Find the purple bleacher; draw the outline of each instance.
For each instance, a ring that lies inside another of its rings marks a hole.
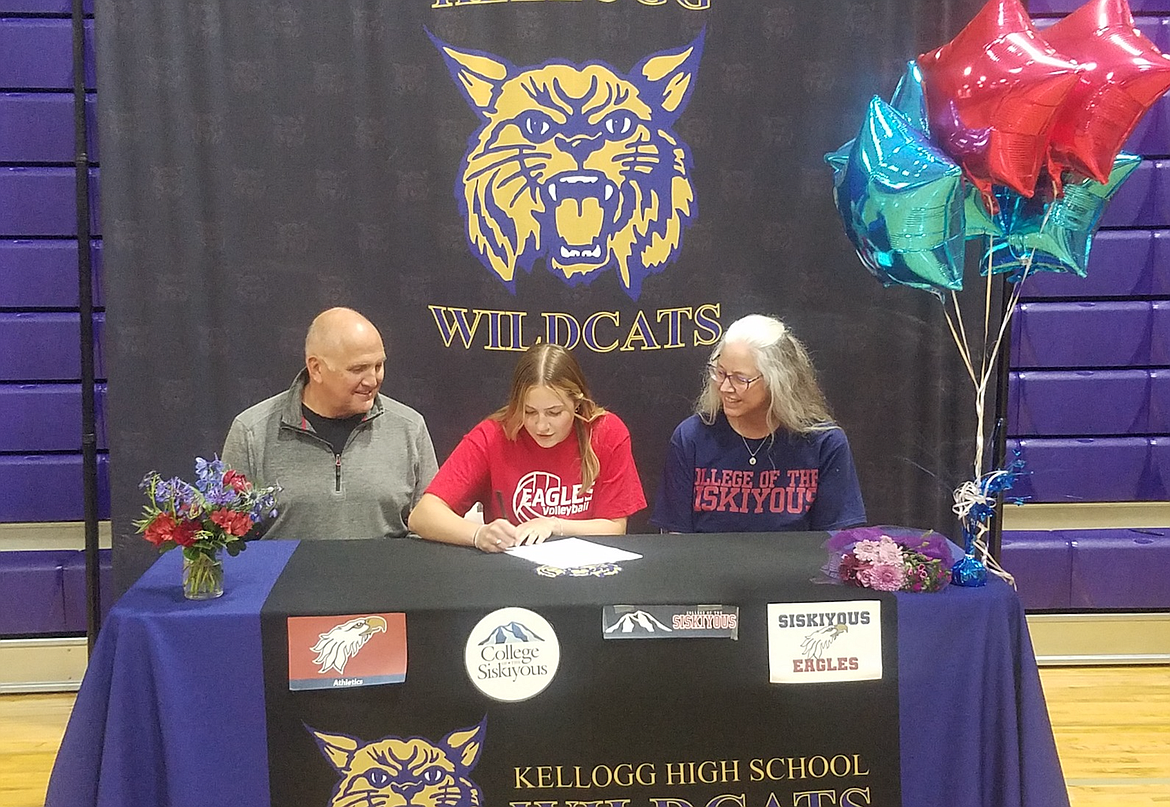
[[[67,381],[80,379],[80,340],[79,315],[75,313],[0,313],[0,345],[6,346],[0,353],[0,381]],[[94,314],[95,341],[99,342],[104,329],[104,314]],[[95,352],[96,377],[105,378],[100,352]]]
[[[78,254],[76,240],[0,240],[0,308],[76,308],[78,304]],[[94,305],[103,306],[102,289],[102,241],[92,240],[91,247]]]
[[[81,388],[79,384],[22,384],[18,385],[0,385],[0,452],[81,451]],[[104,415],[106,386],[100,383],[95,390],[96,430],[99,449],[106,449]]]
[[[14,635],[62,632],[66,630],[63,566],[75,550],[15,551],[0,552],[0,635]]]
[[[83,519],[82,463],[80,454],[74,455],[48,455],[0,456],[0,523],[59,521],[79,521]],[[108,461],[106,455],[98,455],[98,486],[99,518],[109,519]]]
[[[1029,0],[1025,3],[1030,15],[1045,14],[1065,14],[1075,10],[1084,4],[1085,0]],[[1170,0],[1130,0],[1129,5],[1133,14],[1170,13]]]
[[[72,94],[54,93],[0,93],[0,162],[74,162],[74,100]],[[96,97],[91,93],[87,98],[88,156],[91,161],[97,161]]]
[[[1017,451],[1025,464],[1025,473],[1012,489],[1012,495],[1022,497],[1029,502],[1056,503],[1138,501],[1158,501],[1167,498],[1161,477],[1150,465],[1152,439],[1144,437],[1112,438],[1082,438],[1016,438],[1008,441],[1008,456]]]
[[[1129,177],[1109,202],[1102,218],[1102,225],[1106,227],[1164,227],[1170,224],[1170,162],[1159,160],[1145,160]]]
[[[1156,365],[1170,365],[1170,300],[1159,300],[1152,303],[1151,334],[1151,358],[1150,363]],[[1163,266],[1163,271],[1170,274],[1170,266]]]
[[[8,18],[0,17],[0,87],[7,89],[73,89],[71,19]],[[95,85],[93,45],[93,20],[86,21],[86,87],[92,89]]]
[[[1011,364],[1017,368],[1099,367],[1131,367],[1151,365],[1151,326],[1153,319],[1153,303],[1140,301],[1099,301],[1095,302],[1028,302],[1019,305],[1013,319]]]
[[[62,571],[63,575],[64,612],[65,630],[69,632],[83,632],[87,630],[86,580],[85,555],[83,551],[75,551],[64,562]],[[107,550],[99,550],[100,605],[103,617],[107,614],[115,599],[112,582],[111,551]]]
[[[1170,608],[1170,577],[1165,572],[1170,566],[1170,528],[1149,529],[1065,530],[1072,547],[1071,608]]]
[[[0,14],[13,13],[50,13],[69,14],[72,10],[72,0],[0,0]],[[84,0],[83,7],[83,14],[93,14],[93,0]]]
[[[1093,238],[1086,278],[1070,273],[1038,272],[1025,280],[1021,295],[1025,299],[1053,297],[1075,297],[1090,298],[1157,294],[1164,289],[1170,289],[1170,274],[1165,271],[1160,259],[1170,259],[1170,237],[1159,239],[1155,237],[1160,234],[1170,236],[1170,231],[1101,231]]]
[[[1170,369],[1155,369],[1150,371],[1150,402],[1149,407],[1150,429],[1151,433],[1162,434],[1170,434]],[[1170,484],[1170,478],[1163,474],[1163,480]]]
[[[1165,267],[1170,266],[1170,229],[1154,230],[1154,255],[1153,266],[1159,267],[1163,270],[1154,273],[1151,293],[1162,296],[1170,296],[1170,272],[1165,271]]]
[[[1072,559],[1072,550],[1068,540],[1061,531],[1003,531],[999,563],[1015,577],[1020,600],[1027,610],[1069,608]]]
[[[1151,380],[1149,370],[1131,370],[1013,371],[1009,380],[1009,427],[1011,436],[1075,436],[1145,434],[1151,431],[1149,412]]]
[[[0,237],[43,236],[71,236],[77,233],[76,208],[75,169],[62,167],[0,167]],[[98,201],[100,197],[100,169],[90,170],[91,235],[100,235],[100,217],[98,213]]]
[[[1163,498],[1170,499],[1170,436],[1158,436],[1151,439],[1150,458],[1151,473],[1159,479],[1166,494]]]

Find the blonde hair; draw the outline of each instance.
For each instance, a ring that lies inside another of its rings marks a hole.
[[[567,398],[574,406],[574,428],[578,445],[583,489],[588,492],[600,474],[600,463],[591,443],[592,424],[607,411],[593,401],[580,366],[566,349],[554,343],[541,343],[531,346],[520,359],[514,371],[507,403],[490,417],[502,423],[506,436],[514,441],[523,425],[525,399],[531,388],[543,386],[556,390]]]
[[[717,362],[725,346],[732,343],[742,344],[749,348],[769,395],[769,405],[765,423],[771,433],[780,428],[803,435],[836,427],[824,395],[817,382],[815,370],[805,347],[780,320],[773,317],[752,314],[735,321],[726,330],[711,354],[709,361],[712,365]],[[704,367],[705,386],[694,408],[707,425],[713,424],[722,406],[717,384],[709,378]]]

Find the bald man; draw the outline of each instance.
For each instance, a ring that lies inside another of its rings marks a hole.
[[[433,445],[421,414],[379,393],[384,374],[385,352],[380,334],[371,322],[351,308],[332,308],[315,317],[305,340],[305,365],[289,390],[249,408],[234,419],[221,455],[227,465],[246,474],[257,486],[280,484],[279,515],[269,526],[265,538],[325,539],[405,537],[409,514],[438,469]]]

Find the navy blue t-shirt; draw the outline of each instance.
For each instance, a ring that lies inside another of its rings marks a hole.
[[[858,479],[845,433],[837,427],[803,436],[779,430],[770,438],[746,441],[734,430],[721,412],[710,427],[695,414],[680,424],[673,434],[651,523],[665,531],[683,533],[832,530],[863,524],[866,518]],[[751,452],[755,452],[755,464],[750,463]]]

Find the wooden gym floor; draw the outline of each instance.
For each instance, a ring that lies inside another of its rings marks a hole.
[[[1170,807],[1170,666],[1042,668],[1041,674],[1072,807]],[[42,807],[48,778],[75,696],[71,694],[0,695],[0,807]]]

